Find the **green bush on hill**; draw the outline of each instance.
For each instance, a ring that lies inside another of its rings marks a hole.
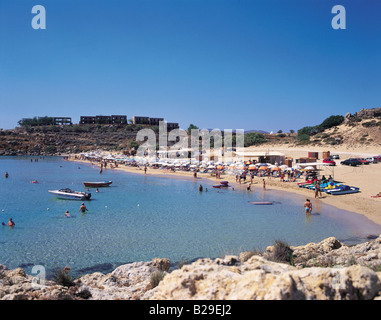
[[[337,126],[343,123],[344,119],[344,117],[340,115],[332,115],[324,120],[321,124],[314,126],[307,126],[302,128],[298,130],[298,137],[302,142],[301,137],[305,142],[306,140],[305,134],[306,135],[311,136],[330,128]]]

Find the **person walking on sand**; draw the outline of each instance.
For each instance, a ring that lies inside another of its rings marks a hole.
[[[319,193],[320,193],[320,197],[322,196],[320,187],[320,183],[318,180],[315,186],[315,199],[317,198]]]
[[[263,180],[263,188],[265,191],[266,187],[266,183],[264,178]]]
[[[311,214],[312,210],[312,204],[309,199],[306,199],[306,202],[304,203],[305,213],[307,214]]]

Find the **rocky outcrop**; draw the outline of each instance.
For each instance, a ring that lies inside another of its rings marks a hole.
[[[77,282],[80,286],[81,290],[85,290],[91,294],[91,299],[98,300],[127,300],[148,299],[152,294],[154,289],[152,283],[151,278],[156,272],[165,274],[170,269],[170,261],[167,259],[162,259],[156,258],[149,262],[137,262],[120,266],[110,273],[106,275],[99,273],[88,274],[79,279]]]
[[[70,287],[63,286],[51,281],[46,281],[44,285],[35,284],[34,277],[26,274],[22,268],[9,270],[4,266],[0,264],[0,300],[80,300],[84,299],[103,300],[120,300],[147,299],[153,294],[152,277],[156,272],[164,274],[169,270],[170,262],[168,259],[162,259],[156,258],[148,262],[137,262],[120,266],[110,273],[105,275],[99,272],[88,274],[74,281]]]
[[[27,299],[47,299],[132,300],[141,299],[170,300],[174,299],[189,300],[197,299],[210,300],[246,300],[250,299],[265,300],[360,300],[381,299],[381,236],[373,240],[354,246],[346,246],[333,236],[318,243],[310,243],[303,246],[281,248],[290,262],[286,263],[273,261],[280,246],[269,246],[264,253],[244,252],[237,256],[230,256],[214,259],[200,259],[179,269],[170,271],[170,260],[156,258],[148,262],[137,262],[120,266],[109,274],[97,273],[88,274],[74,281],[72,286],[66,287],[51,281],[46,282],[45,286],[37,287],[33,282],[33,278],[19,268],[12,270],[0,265],[0,299],[6,300]]]
[[[253,256],[245,264],[237,263],[233,266],[218,263],[209,259],[203,259],[177,270],[166,276],[164,280],[160,283],[151,299],[187,300],[191,299],[214,300],[303,300],[307,299],[330,300],[334,299],[343,300],[373,299],[381,289],[381,283],[376,273],[368,268],[359,266],[353,266],[345,268],[308,268],[300,269],[286,264],[271,262],[259,256]]]

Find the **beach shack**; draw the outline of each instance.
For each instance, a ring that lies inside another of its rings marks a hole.
[[[250,161],[255,160],[256,162],[263,163],[269,163],[273,164],[277,163],[279,165],[285,164],[285,154],[275,151],[237,151],[232,153],[235,154],[235,155],[245,161]]]

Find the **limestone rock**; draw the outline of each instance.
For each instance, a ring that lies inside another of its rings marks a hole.
[[[292,300],[318,299],[323,300],[342,299],[346,300],[373,299],[381,288],[381,283],[376,273],[366,267],[354,266],[339,269],[325,268],[310,268],[300,269],[284,264],[270,262],[259,256],[253,256],[244,264],[236,265],[234,272],[229,266],[205,259],[184,267],[180,270],[174,271],[163,279],[157,287],[157,291],[153,294],[152,299],[185,300],[195,299],[210,300]]]

